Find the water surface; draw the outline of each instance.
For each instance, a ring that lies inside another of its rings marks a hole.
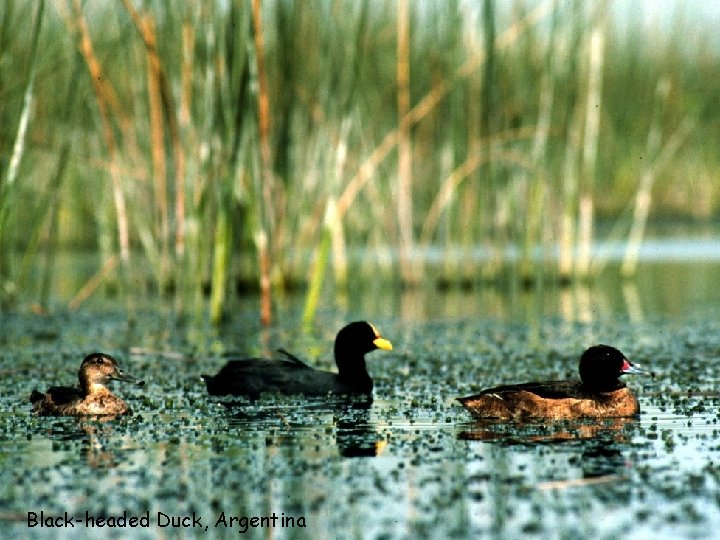
[[[375,285],[327,301],[315,324],[304,332],[299,323],[302,297],[279,299],[275,326],[260,328],[255,299],[240,301],[219,330],[162,304],[92,301],[82,311],[41,316],[23,312],[0,314],[0,536],[31,538],[110,536],[226,538],[242,533],[249,538],[520,538],[657,538],[711,538],[720,524],[719,338],[718,267],[713,264],[646,264],[637,280],[622,282],[610,273],[593,284],[576,288],[503,291],[488,287],[440,293],[431,287],[401,293]],[[635,419],[518,424],[474,422],[452,399],[490,385],[508,382],[573,376],[582,348],[598,342],[614,344],[632,360],[655,369],[659,378],[628,380],[640,397],[643,413]],[[266,355],[282,345],[315,366],[334,370],[330,354],[335,333],[346,321],[369,318],[394,345],[393,352],[375,351],[368,359],[376,384],[375,401],[268,397],[257,402],[208,397],[198,375],[215,372],[230,354]],[[106,421],[32,417],[26,399],[32,388],[74,383],[81,358],[97,348],[117,356],[126,370],[147,380],[145,388],[113,385],[137,412],[132,417]],[[28,528],[28,514],[79,519],[74,529]],[[149,527],[99,527],[99,520],[148,516]]]

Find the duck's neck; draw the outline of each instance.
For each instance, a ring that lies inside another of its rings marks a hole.
[[[110,390],[104,384],[85,381],[81,379],[80,386],[82,391],[85,396],[93,395],[110,394]]]
[[[373,388],[373,382],[367,371],[365,359],[363,354],[353,353],[344,353],[336,349],[335,354],[336,363],[338,368],[338,379],[344,384],[362,392],[371,392]]]
[[[583,387],[589,391],[594,393],[605,392],[612,392],[626,387],[625,383],[617,378],[616,380],[612,381],[605,381],[600,383],[592,384],[588,384],[583,381],[582,383]]]

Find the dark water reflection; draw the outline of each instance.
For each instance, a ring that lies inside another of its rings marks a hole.
[[[622,283],[609,273],[593,284],[565,289],[499,291],[493,288],[438,292],[433,286],[401,293],[374,285],[351,290],[346,297],[328,297],[315,325],[303,331],[299,322],[303,298],[278,298],[276,325],[263,330],[256,319],[257,300],[242,300],[219,330],[163,304],[113,307],[94,299],[83,311],[41,317],[27,313],[0,313],[0,537],[44,538],[89,536],[225,538],[243,530],[240,519],[225,527],[222,517],[276,516],[275,528],[246,526],[249,538],[465,538],[492,537],[587,538],[645,538],[662,536],[712,538],[720,522],[720,442],[718,383],[720,379],[720,272],[715,265],[645,266],[639,279]],[[473,422],[452,398],[488,386],[512,381],[573,376],[581,349],[594,342],[614,343],[633,360],[657,370],[658,380],[634,379],[629,382],[641,397],[642,414],[636,419],[519,424]],[[368,365],[377,385],[373,402],[267,397],[255,402],[207,397],[198,374],[215,371],[229,354],[266,355],[282,345],[318,368],[333,369],[330,349],[336,330],[350,319],[369,318],[394,343],[394,352],[369,356]],[[130,402],[136,415],[110,421],[34,418],[25,399],[34,387],[73,383],[82,355],[97,348],[118,356],[124,367],[148,381],[144,389],[116,386],[116,391]],[[28,511],[58,516],[150,516],[150,528],[28,528]],[[203,528],[162,527],[157,515],[202,518]]]
[[[540,422],[516,421],[511,423],[494,420],[477,420],[459,433],[459,438],[466,440],[492,442],[507,445],[545,443],[560,443],[569,441],[596,440],[600,439],[618,442],[628,442],[629,438],[628,431],[639,422],[636,418],[613,418],[609,419],[581,419],[570,421]]]

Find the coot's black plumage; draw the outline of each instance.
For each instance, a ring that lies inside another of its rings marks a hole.
[[[215,376],[203,375],[209,395],[239,395],[256,397],[263,393],[300,394],[309,395],[371,393],[373,388],[373,382],[367,371],[364,355],[376,349],[393,350],[389,341],[381,337],[376,328],[367,322],[362,321],[350,323],[339,331],[335,340],[334,351],[338,373],[323,371],[312,368],[287,352],[285,359],[261,359],[257,358],[230,360]]]
[[[618,377],[632,373],[650,373],[631,363],[617,348],[605,345],[597,345],[587,349],[581,357],[579,366],[580,380],[549,381],[507,385],[486,389],[477,394],[457,399],[473,415],[480,418],[546,418],[617,417],[634,416],[640,412],[638,400]]]

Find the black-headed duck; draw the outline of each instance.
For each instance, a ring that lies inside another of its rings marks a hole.
[[[111,380],[118,380],[132,383],[142,386],[145,382],[125,373],[119,368],[115,359],[107,354],[94,353],[85,357],[80,367],[78,374],[80,387],[51,387],[44,393],[33,391],[30,398],[34,411],[41,416],[74,416],[97,415],[116,415],[133,414],[126,403],[111,392],[107,386]]]
[[[283,351],[287,357],[283,359],[264,359],[254,358],[229,361],[215,376],[202,375],[210,395],[239,395],[256,397],[265,392],[287,394],[322,395],[330,393],[337,394],[368,394],[372,392],[373,382],[366,369],[365,354],[377,349],[392,350],[392,344],[387,340],[382,338],[374,326],[364,321],[350,323],[339,331],[335,339],[334,352],[338,373],[318,370],[310,367],[295,357]]]
[[[587,349],[581,356],[579,366],[580,380],[547,381],[501,386],[484,390],[477,394],[457,399],[475,417],[510,419],[535,418],[562,419],[589,417],[624,417],[637,415],[640,411],[638,400],[618,377],[626,374],[637,373],[652,374],[629,361],[618,349],[605,345],[597,345]]]

